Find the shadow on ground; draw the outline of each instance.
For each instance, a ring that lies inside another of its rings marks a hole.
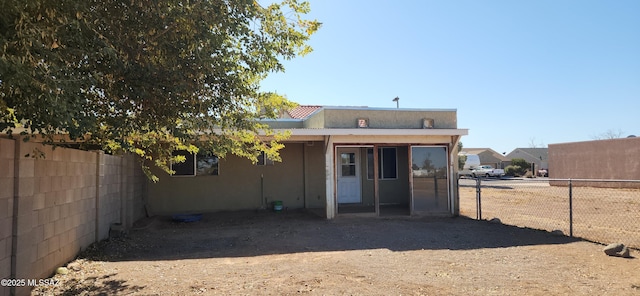
[[[144,289],[144,286],[129,285],[123,280],[112,279],[116,274],[109,274],[97,277],[91,277],[80,279],[72,279],[64,283],[64,289],[54,291],[46,289],[54,287],[40,287],[33,291],[31,295],[63,295],[67,296],[84,295],[118,295],[134,293]]]
[[[487,248],[501,248],[531,245],[567,244],[578,240],[568,237],[554,235],[548,232],[474,220],[465,217],[447,218],[413,218],[401,217],[383,218],[361,217],[342,217],[332,220],[327,220],[306,212],[291,211],[287,213],[259,212],[234,212],[206,214],[201,221],[186,223],[173,222],[169,217],[157,217],[146,219],[124,237],[110,239],[93,245],[81,254],[81,258],[108,261],[151,260],[167,260],[201,258],[238,257],[307,252],[340,251],[372,249],[387,249],[393,251],[432,250],[446,249],[451,250],[463,250]]]

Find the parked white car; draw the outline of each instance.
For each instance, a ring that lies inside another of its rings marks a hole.
[[[503,169],[496,169],[489,165],[481,165],[471,170],[471,174],[474,178],[481,177],[496,177],[500,178],[500,177],[504,176],[505,173]]]

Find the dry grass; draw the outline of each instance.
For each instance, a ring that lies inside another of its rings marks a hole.
[[[624,189],[585,187],[573,187],[573,236],[605,244],[616,242],[621,242],[630,247],[640,249],[640,230],[637,226],[637,221],[640,221],[640,189]],[[543,186],[539,183],[528,185],[522,183],[511,186],[495,187],[482,187],[481,193],[482,219],[498,218],[506,224],[551,231],[560,230],[569,236],[570,230],[570,218],[569,191],[568,187]],[[472,187],[460,187],[460,210],[462,215],[476,218],[476,190]]]

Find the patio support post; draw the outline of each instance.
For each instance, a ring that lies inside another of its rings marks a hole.
[[[374,177],[374,201],[376,217],[380,215],[380,206],[379,185],[379,169],[378,160],[379,156],[378,149],[378,144],[374,144],[373,149],[373,163],[374,173],[373,171]]]
[[[335,168],[334,161],[335,148],[331,136],[327,136],[325,139],[325,164],[326,186],[326,218],[331,219],[335,218],[336,212],[336,208],[335,189],[334,182],[335,178],[334,169]]]
[[[307,200],[308,190],[307,166],[307,146],[306,144],[302,144],[302,167],[303,191],[302,189],[303,195],[303,203],[304,209],[308,209],[309,208]]]
[[[409,172],[408,176],[409,192],[409,213],[410,215],[414,215],[414,200],[413,181],[413,177],[412,158],[412,154],[413,146],[409,144],[407,149],[408,149],[407,153],[408,157],[408,164]]]
[[[459,204],[460,200],[458,186],[459,179],[457,169],[457,155],[458,151],[457,147],[460,137],[461,136],[452,136],[452,142],[449,146],[449,172],[448,176],[449,180],[449,197],[451,208],[451,214],[455,216],[459,216]]]

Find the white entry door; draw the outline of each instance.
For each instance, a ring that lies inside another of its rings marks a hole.
[[[337,151],[338,158],[337,165],[337,195],[338,203],[361,203],[361,197],[360,158],[359,148],[338,148]]]

